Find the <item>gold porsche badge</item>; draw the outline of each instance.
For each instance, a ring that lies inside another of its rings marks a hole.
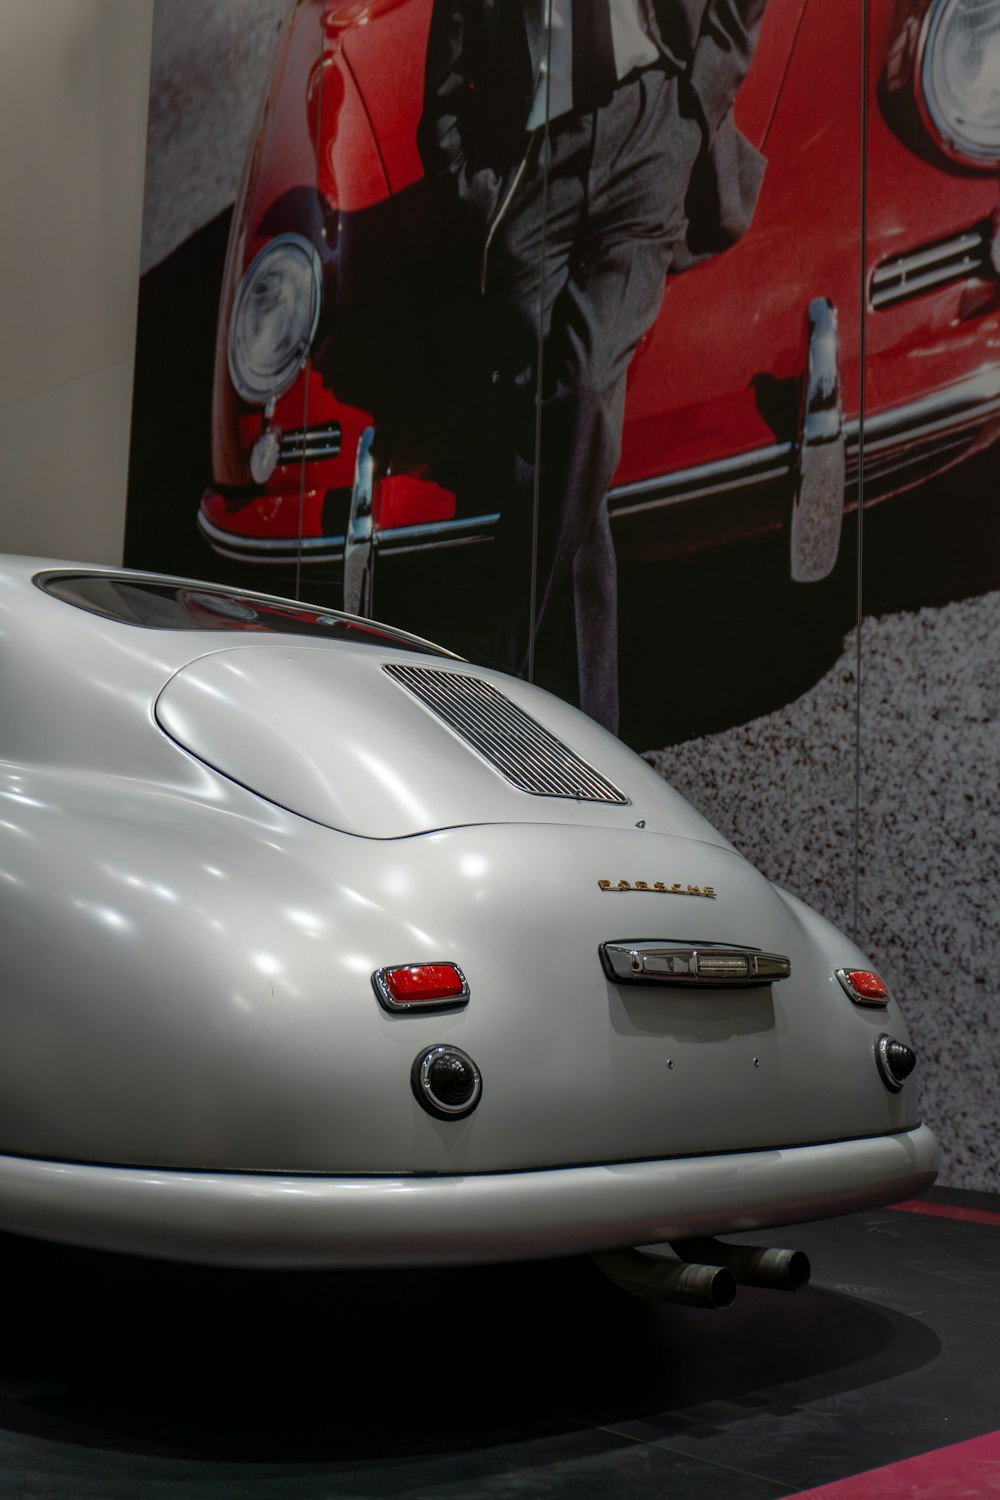
[[[621,880],[617,882],[605,879],[599,879],[598,884],[600,890],[611,892],[646,892],[688,896],[706,897],[715,900],[716,892],[712,886],[704,885],[674,883],[670,884],[660,881],[653,882]]]

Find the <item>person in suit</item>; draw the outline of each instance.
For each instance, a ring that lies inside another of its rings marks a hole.
[[[637,345],[657,317],[667,276],[733,244],[750,224],[763,173],[763,159],[737,131],[730,110],[752,57],[766,0],[434,0],[426,59],[424,105],[417,139],[426,174],[442,198],[452,229],[466,242],[489,314],[493,452],[482,456],[482,483],[494,483],[501,518],[498,547],[509,596],[496,653],[510,671],[524,671],[533,644],[555,634],[570,614],[581,708],[615,732],[618,725],[617,573],[605,497],[620,454],[627,370]]]

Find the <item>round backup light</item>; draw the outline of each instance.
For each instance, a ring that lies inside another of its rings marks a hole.
[[[883,1033],[875,1044],[875,1055],[878,1068],[885,1084],[893,1092],[899,1092],[905,1081],[913,1071],[916,1064],[916,1055],[912,1048]]]
[[[233,386],[248,404],[264,405],[283,393],[293,382],[306,359],[318,323],[321,303],[322,271],[319,255],[311,242],[296,234],[283,234],[266,244],[244,274],[234,301],[228,336],[228,363]],[[258,454],[258,467],[271,455]]]
[[[986,169],[1000,162],[1000,7],[982,0],[933,0],[927,17],[917,79],[920,103],[927,124],[947,154]]]
[[[482,1092],[482,1080],[479,1070],[471,1057],[459,1048],[446,1045],[436,1045],[426,1050],[415,1059],[411,1072],[411,1082],[415,1096],[423,1107],[436,1117],[443,1119],[456,1119],[465,1117],[473,1111],[479,1102]]]

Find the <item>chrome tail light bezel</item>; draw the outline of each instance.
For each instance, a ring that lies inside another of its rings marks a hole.
[[[892,1093],[899,1093],[915,1069],[917,1058],[913,1048],[884,1032],[875,1041],[875,1060],[880,1077],[888,1090]],[[899,1048],[903,1053],[907,1065],[901,1075],[897,1070],[893,1055],[893,1048]]]
[[[425,1013],[457,1009],[467,1006],[470,996],[470,988],[464,972],[453,960],[422,961],[379,967],[371,974],[371,983],[380,1004],[385,1010],[393,1014],[414,1012]],[[393,994],[390,985],[391,976],[402,970],[441,968],[451,970],[458,977],[461,987],[459,991],[426,998],[402,999]]]

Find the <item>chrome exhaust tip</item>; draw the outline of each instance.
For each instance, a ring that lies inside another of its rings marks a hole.
[[[711,1237],[691,1240],[671,1242],[671,1248],[680,1259],[689,1263],[711,1262],[731,1270],[738,1284],[787,1291],[800,1291],[808,1285],[812,1268],[807,1255],[799,1250],[726,1244]]]
[[[732,1271],[720,1265],[702,1264],[647,1255],[634,1248],[597,1253],[592,1257],[604,1274],[617,1285],[631,1294],[649,1300],[693,1306],[709,1310],[722,1310],[732,1305],[736,1295],[737,1281]]]

